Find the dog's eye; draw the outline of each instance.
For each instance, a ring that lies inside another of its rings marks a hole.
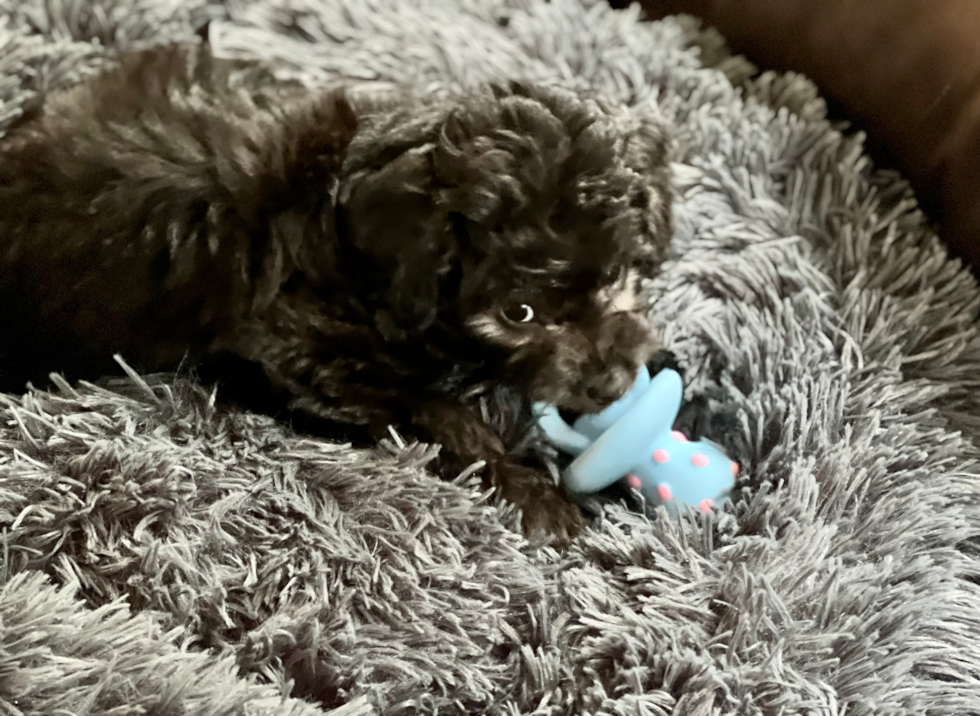
[[[533,320],[535,315],[534,311],[531,306],[524,304],[508,308],[504,310],[504,315],[508,320],[519,323],[527,323]]]

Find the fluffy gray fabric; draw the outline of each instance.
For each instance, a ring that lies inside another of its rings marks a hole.
[[[79,77],[120,47],[190,38],[207,22],[218,53],[270,59],[282,76],[316,84],[408,82],[426,92],[512,76],[596,87],[642,111],[660,111],[678,124],[675,256],[649,291],[655,320],[686,367],[693,388],[738,411],[741,428],[727,446],[745,466],[746,490],[720,518],[648,519],[613,505],[567,556],[528,543],[511,530],[514,516],[491,506],[470,478],[442,484],[424,470],[432,449],[397,441],[369,453],[301,438],[266,418],[216,409],[210,390],[184,378],[150,377],[0,398],[0,522],[3,532],[0,598],[0,712],[7,714],[260,714],[356,716],[371,714],[980,714],[980,528],[978,288],[927,228],[900,178],[871,170],[861,142],[829,124],[813,86],[798,76],[761,75],[682,18],[649,25],[594,0],[226,0],[0,0],[0,132],[48,87]],[[496,420],[508,420],[504,401],[487,407]]]

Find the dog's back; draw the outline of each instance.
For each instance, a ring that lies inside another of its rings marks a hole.
[[[324,194],[301,195],[313,185],[328,187],[336,166],[323,158],[339,157],[357,124],[344,101],[336,96],[291,96],[288,90],[247,91],[229,86],[231,67],[192,47],[173,46],[121,57],[117,65],[97,77],[48,96],[42,109],[0,140],[0,331],[0,388],[21,390],[25,380],[43,378],[52,369],[89,377],[111,368],[111,354],[121,352],[146,370],[174,366],[185,354],[205,351],[245,313],[260,292],[279,288],[261,285],[282,274],[261,264],[271,241],[289,241],[289,236],[273,237],[279,215],[305,203],[312,221]]]

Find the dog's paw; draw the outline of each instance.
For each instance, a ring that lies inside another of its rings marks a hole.
[[[545,500],[532,506],[524,506],[522,524],[525,535],[530,537],[540,533],[552,538],[551,545],[559,550],[567,549],[576,537],[583,532],[587,524],[579,507],[564,496],[560,494],[552,501]]]
[[[558,549],[565,549],[586,528],[586,521],[580,509],[552,479],[546,472],[529,467],[509,458],[503,458],[488,465],[490,483],[496,488],[499,497],[521,510],[523,532],[529,537],[541,532],[552,539],[551,545]]]
[[[651,377],[666,369],[670,369],[676,371],[683,379],[684,372],[675,354],[671,351],[667,349],[661,349],[654,354],[649,360],[646,365]]]

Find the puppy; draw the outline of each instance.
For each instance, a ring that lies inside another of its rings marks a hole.
[[[656,272],[671,232],[666,132],[655,121],[628,119],[596,98],[518,84],[447,98],[358,104],[340,93],[235,81],[238,65],[217,60],[198,48],[176,46],[125,55],[99,75],[48,96],[41,108],[0,141],[0,378],[8,391],[59,370],[71,378],[93,378],[110,370],[116,352],[143,371],[173,369],[183,361],[250,368],[273,402],[346,427],[363,438],[384,436],[389,428],[442,445],[439,469],[450,476],[483,459],[485,483],[522,510],[527,532],[543,529],[564,543],[584,525],[580,514],[548,476],[508,455],[499,436],[460,397],[474,386],[500,380],[532,400],[545,400],[574,411],[598,410],[623,394],[657,345],[631,303],[640,278]]]

